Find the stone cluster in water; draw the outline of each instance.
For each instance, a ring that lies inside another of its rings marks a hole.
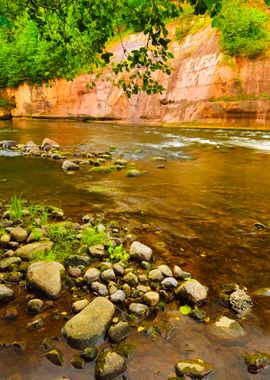
[[[76,153],[64,152],[60,150],[60,145],[56,142],[48,138],[45,138],[40,146],[34,142],[30,141],[24,144],[17,144],[16,141],[10,140],[6,140],[0,141],[0,149],[24,155],[25,156],[46,158],[57,161],[62,162],[62,169],[70,173],[78,170],[82,167],[86,167],[86,165],[91,165],[90,173],[101,173],[105,174],[117,170],[127,169],[125,173],[126,177],[135,177],[141,175],[140,171],[133,166],[135,165],[128,162],[128,161],[120,157],[114,160],[111,152],[102,152],[96,153],[92,152],[84,153]],[[111,151],[114,151],[115,147],[111,147]]]

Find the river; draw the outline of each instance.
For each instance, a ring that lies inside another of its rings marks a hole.
[[[71,175],[64,172],[57,161],[17,156],[7,156],[6,152],[0,151],[0,197],[7,199],[15,193],[34,201],[48,203],[62,207],[68,217],[78,221],[86,212],[100,215],[108,220],[120,220],[130,232],[139,233],[141,240],[154,248],[156,260],[180,266],[209,288],[209,299],[203,309],[210,315],[212,322],[219,315],[233,316],[222,304],[218,294],[223,283],[235,282],[246,287],[250,295],[258,289],[270,286],[270,130],[174,128],[148,126],[123,126],[111,124],[36,120],[15,120],[11,122],[0,122],[0,140],[8,139],[21,144],[31,140],[40,145],[45,136],[59,142],[63,151],[85,152],[108,151],[113,145],[115,157],[121,156],[132,161],[142,172],[141,176],[134,178],[126,178],[123,171],[106,174],[92,173],[85,169]],[[207,326],[177,313],[177,305],[172,305],[165,315],[159,315],[155,318],[170,320],[176,333],[168,340],[163,337],[149,338],[144,334],[133,331],[129,338],[137,347],[134,355],[128,362],[127,380],[167,379],[177,361],[184,358],[200,357],[214,364],[217,369],[210,379],[217,380],[236,379],[251,380],[254,375],[249,374],[241,357],[244,352],[255,350],[269,352],[270,342],[270,297],[252,297],[254,302],[254,313],[241,322],[247,331],[247,337],[226,342],[213,339]],[[39,335],[36,331],[34,337],[25,331],[25,319],[23,315],[16,323],[20,328],[14,332],[14,325],[3,320],[4,309],[0,307],[0,342],[5,339],[27,341],[28,345],[24,353],[13,350],[0,351],[0,380],[49,380],[64,375],[74,380],[93,379],[93,366],[89,365],[85,370],[76,370],[66,361],[64,367],[58,369],[41,356],[40,341],[49,334],[59,335],[61,322],[53,322]],[[269,369],[255,376],[257,380],[270,379]],[[66,304],[61,300],[55,302],[60,311],[65,310]],[[71,352],[60,339],[59,344],[69,357]],[[256,222],[264,225],[265,229],[257,229]],[[152,160],[160,156],[164,161]]]

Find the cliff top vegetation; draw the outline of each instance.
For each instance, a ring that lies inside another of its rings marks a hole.
[[[18,0],[14,1],[0,0],[0,88],[15,87],[25,81],[38,84],[56,78],[72,79],[79,73],[97,73],[106,66],[110,71],[115,84],[122,87],[129,96],[145,90],[148,94],[162,92],[162,87],[156,79],[154,75],[158,70],[170,75],[170,61],[173,57],[170,51],[167,24],[170,19],[175,20],[178,25],[176,37],[179,41],[189,33],[193,33],[211,22],[212,17],[212,26],[220,28],[220,43],[225,52],[231,55],[241,55],[252,58],[267,51],[269,43],[268,17],[267,10],[270,0],[262,2],[217,0],[97,0]],[[145,36],[145,41],[140,48],[128,51],[123,46],[123,58],[117,62],[108,48],[108,42],[117,37],[121,43],[123,35],[127,32],[142,32]]]

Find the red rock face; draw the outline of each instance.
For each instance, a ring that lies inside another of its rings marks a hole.
[[[269,122],[270,98],[270,59],[240,60],[224,57],[219,49],[217,32],[209,26],[195,35],[188,36],[181,44],[173,42],[171,47],[175,57],[172,63],[172,74],[168,77],[162,74],[158,74],[159,79],[165,88],[164,94],[160,95],[147,96],[146,94],[139,94],[128,99],[122,90],[114,87],[105,78],[96,80],[96,88],[88,89],[87,84],[94,79],[89,75],[81,75],[71,82],[61,79],[50,82],[50,86],[31,86],[24,84],[17,89],[6,89],[0,95],[9,98],[16,97],[16,108],[12,110],[12,116],[17,117],[52,117],[87,118],[116,120],[126,123],[142,124],[157,123],[172,124],[200,122],[205,123],[212,123],[249,121],[253,123],[262,124]],[[141,45],[141,35],[129,36],[125,44],[129,49]],[[121,53],[121,47],[117,46],[113,49],[119,57]]]

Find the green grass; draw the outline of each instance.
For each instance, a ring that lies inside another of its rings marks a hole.
[[[238,101],[257,100],[270,100],[270,95],[266,94],[261,94],[257,95],[253,94],[240,94],[238,95],[224,96],[216,98],[210,98],[209,100],[210,102],[229,101]]]
[[[249,58],[255,58],[265,52],[269,47],[270,40],[269,25],[269,16],[261,9],[251,6],[243,1],[235,0],[224,0],[220,20],[220,32],[221,30],[220,41],[221,47],[223,48],[224,52],[232,56],[243,56]]]
[[[64,241],[72,241],[76,240],[77,232],[74,228],[74,227],[73,223],[63,222],[59,222],[61,223],[57,223],[49,225],[48,237],[52,240],[58,243],[60,243]]]
[[[83,232],[81,241],[82,241],[83,244],[90,246],[98,245],[99,244],[104,244],[106,241],[106,237],[107,239],[106,233],[102,231],[97,231],[99,230],[95,227],[87,227]]]
[[[112,242],[110,240],[109,245],[108,252],[109,254],[108,261],[115,262],[121,261],[123,260],[125,261],[129,259],[130,255],[123,249],[123,245],[121,244],[115,247],[114,246]]]
[[[64,244],[56,244],[50,251],[37,253],[31,260],[31,262],[44,261],[55,261],[63,263],[69,256],[71,253],[69,248]]]
[[[20,196],[13,195],[10,200],[9,207],[8,205],[8,210],[10,215],[10,219],[13,221],[17,221],[19,219],[23,216],[24,202]]]
[[[48,210],[46,206],[41,204],[34,204],[30,203],[28,210],[33,224],[35,225],[37,224],[35,220],[35,219],[39,219],[40,221],[39,225],[46,225],[48,222],[49,218],[49,214]]]

